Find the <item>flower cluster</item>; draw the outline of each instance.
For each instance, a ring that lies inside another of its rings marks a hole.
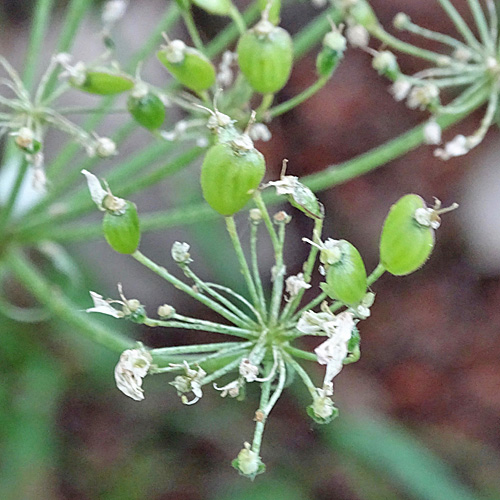
[[[146,375],[166,373],[175,375],[171,383],[184,405],[191,405],[200,401],[206,388],[213,387],[224,398],[245,399],[247,384],[258,384],[261,389],[260,403],[255,413],[255,432],[252,442],[246,442],[232,465],[242,474],[251,478],[265,470],[260,454],[263,431],[268,417],[293,373],[303,382],[312,399],[306,413],[317,423],[326,424],[339,414],[333,400],[335,379],[345,365],[360,359],[359,323],[369,317],[375,295],[368,287],[387,270],[394,275],[408,274],[419,268],[429,256],[434,240],[434,232],[439,226],[439,215],[455,207],[441,210],[439,201],[430,209],[417,194],[403,197],[392,208],[381,234],[381,262],[368,277],[358,250],[347,240],[321,239],[324,217],[323,207],[312,192],[297,177],[285,175],[285,167],[279,180],[262,185],[252,194],[256,207],[250,211],[250,262],[244,253],[233,216],[226,216],[227,229],[247,285],[248,298],[222,285],[205,281],[192,270],[193,255],[189,243],[176,241],[171,248],[172,263],[180,269],[187,281],[179,279],[162,266],[158,266],[135,248],[129,252],[136,260],[180,290],[219,314],[223,321],[216,322],[188,316],[167,303],[158,308],[158,318],[150,317],[139,300],[126,298],[119,284],[120,300],[106,299],[91,291],[94,306],[86,310],[126,319],[152,327],[198,330],[235,337],[235,341],[175,346],[149,350],[141,345],[122,354],[115,370],[116,386],[126,395],[137,401],[143,400],[143,380]],[[285,263],[285,231],[292,217],[282,210],[271,217],[261,197],[261,191],[272,186],[297,209],[310,218],[314,225],[311,238],[302,239],[310,244],[309,255],[299,273],[287,275]],[[259,230],[263,225],[270,238],[276,255],[269,292],[261,281],[257,255]],[[99,209],[110,194],[93,174],[85,171],[91,195]],[[295,345],[303,336],[322,337],[312,353]],[[116,220],[125,217],[125,223],[114,222],[113,230],[122,225],[122,239],[130,236],[127,217],[114,213]],[[313,382],[319,367],[325,369],[321,384]],[[303,360],[315,363],[311,375],[302,365]],[[313,286],[314,276],[322,281],[319,287]],[[104,223],[104,233],[111,245],[107,227]],[[303,299],[306,292],[311,296],[303,305]]]

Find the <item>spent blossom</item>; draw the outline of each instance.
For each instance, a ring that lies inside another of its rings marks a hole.
[[[142,347],[139,348],[126,350],[121,354],[120,359],[115,368],[115,380],[118,389],[131,398],[137,401],[144,400],[144,392],[142,388],[143,379],[147,374],[151,366],[152,360],[151,354]]]

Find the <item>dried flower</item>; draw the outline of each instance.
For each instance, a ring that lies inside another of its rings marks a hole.
[[[118,389],[131,398],[137,401],[144,400],[144,392],[142,388],[143,379],[147,374],[152,362],[152,355],[142,347],[139,348],[126,350],[121,354],[120,359],[115,368],[115,379]]]

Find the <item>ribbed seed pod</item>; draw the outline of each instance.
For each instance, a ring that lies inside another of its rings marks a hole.
[[[206,90],[212,86],[215,82],[216,76],[215,68],[211,62],[206,56],[196,49],[186,46],[181,40],[174,40],[157,52],[157,58],[181,84],[196,92],[201,92]]]
[[[359,304],[365,295],[367,288],[367,276],[363,260],[358,250],[349,242],[345,240],[339,240],[337,244],[340,249],[338,262],[327,265],[326,272],[326,283],[321,283],[321,288],[330,298],[338,300],[346,304],[351,306]]]
[[[132,89],[134,85],[134,81],[129,76],[102,70],[103,71],[88,70],[85,74],[85,79],[83,83],[79,83],[75,80],[70,78],[69,82],[72,86],[88,93],[100,95],[109,95],[118,94]]]
[[[132,95],[129,96],[127,103],[128,109],[135,121],[149,130],[157,130],[163,123],[166,116],[165,107],[161,99],[156,94],[149,92],[143,96],[139,97]]]
[[[254,90],[261,93],[276,93],[284,87],[290,77],[293,61],[293,46],[291,37],[286,30],[275,26],[264,18],[253,28],[241,36],[237,48],[239,66],[242,72]]]
[[[434,229],[428,225],[423,225],[417,221],[416,216],[418,210],[422,211],[429,210],[421,197],[415,194],[410,194],[402,197],[392,206],[383,226],[380,243],[380,259],[382,264],[390,274],[401,276],[409,274],[419,269],[427,261],[434,247]]]
[[[127,200],[123,209],[115,212],[107,210],[103,219],[103,229],[104,235],[109,245],[116,251],[123,254],[131,254],[136,251],[139,245],[140,237],[140,233],[139,220],[135,204]]]
[[[265,173],[265,160],[263,155],[253,147],[250,139],[246,136],[241,136],[245,139],[239,142],[238,139],[228,142],[216,144],[209,149],[203,161],[201,175],[201,184],[204,198],[214,210],[225,216],[230,216],[242,209],[251,198],[253,193],[258,187]]]

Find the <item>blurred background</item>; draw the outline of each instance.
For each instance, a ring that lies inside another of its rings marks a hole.
[[[251,439],[258,393],[250,388],[246,401],[222,400],[217,392],[208,390],[198,405],[183,407],[165,375],[145,380],[146,399],[139,404],[125,397],[115,388],[113,372],[118,356],[84,340],[55,319],[23,325],[0,313],[0,498],[7,500],[141,500],[301,500],[471,500],[500,499],[500,145],[497,131],[491,129],[482,145],[466,156],[446,162],[433,158],[432,147],[423,147],[371,173],[319,194],[328,216],[324,236],[347,239],[361,251],[370,272],[377,264],[379,232],[390,205],[407,192],[415,192],[431,203],[433,195],[448,205],[458,201],[460,209],[446,216],[438,232],[436,250],[423,269],[405,278],[383,276],[372,288],[378,295],[370,318],[361,324],[362,356],[358,363],[347,366],[335,380],[335,401],[341,417],[325,427],[312,423],[304,411],[309,397],[299,384],[285,392],[268,422],[261,454],[268,471],[250,483],[229,466],[245,441]],[[269,179],[278,179],[282,158],[289,158],[289,174],[303,176],[348,159],[401,134],[425,119],[427,114],[408,110],[391,98],[385,81],[371,69],[369,55],[350,48],[330,83],[315,97],[271,124],[272,141],[256,144],[267,158]],[[191,316],[207,314],[129,258],[113,253],[102,240],[70,247],[84,272],[70,284],[54,270],[54,277],[83,309],[90,306],[87,289],[115,297],[117,281],[122,282],[127,296],[140,298],[150,312],[166,301]],[[169,249],[174,240],[189,241],[198,274],[238,288],[238,268],[224,240],[224,229],[220,221],[144,235],[141,250],[161,264],[169,263]],[[0,52],[20,68],[34,2],[0,1]],[[454,28],[433,0],[372,0],[371,5],[390,32],[393,15],[406,11],[415,23],[456,36]],[[138,47],[167,3],[159,0],[131,0],[129,12],[116,31],[119,58]],[[197,168],[179,174],[134,200],[142,212],[158,210],[200,198]],[[109,324],[154,347],[210,340],[209,334],[141,329],[109,319]],[[290,275],[298,272],[309,248],[300,241],[311,233],[310,221],[290,207],[284,207],[294,216],[288,232],[287,268]],[[78,37],[74,53],[89,61],[103,49],[97,34],[98,2],[94,19],[90,15]],[[280,99],[295,95],[315,80],[315,49],[299,63]],[[284,9],[281,24],[294,33],[318,12],[309,3],[299,3]],[[196,10],[196,19],[208,38],[220,29],[219,21]],[[144,69],[146,79],[161,86],[167,76],[151,59]],[[482,109],[444,136],[474,131],[483,113]],[[8,279],[3,281],[6,292],[20,304],[27,303],[26,293]],[[119,149],[123,157],[150,138],[140,131]],[[402,72],[409,74],[425,67],[418,60],[400,56]],[[272,256],[263,242],[264,279],[268,279]],[[59,149],[61,137],[54,133],[46,150]],[[40,57],[48,59],[53,41],[49,39]],[[453,2],[469,18],[464,2]],[[58,2],[61,14],[66,2]],[[54,36],[59,21],[54,17]],[[422,41],[425,48],[438,48]],[[239,224],[244,232],[244,214]],[[318,365],[317,380],[323,376]]]

